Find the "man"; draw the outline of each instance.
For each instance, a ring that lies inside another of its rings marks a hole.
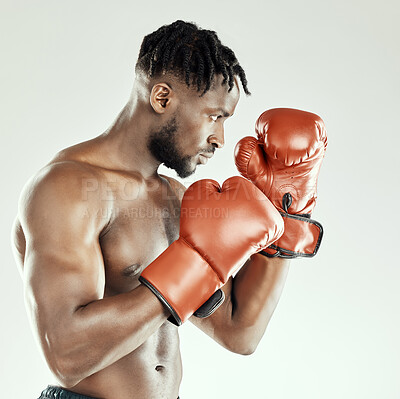
[[[193,24],[177,21],[161,28],[144,38],[137,63],[135,81],[130,99],[110,128],[98,137],[63,150],[28,182],[22,193],[13,233],[17,263],[23,277],[27,307],[34,331],[48,365],[58,382],[43,391],[41,398],[104,398],[108,399],[161,398],[178,398],[182,372],[179,344],[178,327],[169,321],[171,310],[160,300],[166,295],[158,295],[138,280],[145,268],[177,240],[179,232],[179,211],[185,188],[175,180],[157,173],[158,166],[163,163],[183,177],[191,175],[199,164],[205,164],[215,151],[224,145],[224,121],[233,115],[239,96],[239,79],[244,90],[248,94],[246,77],[232,50],[222,45],[215,32],[200,29]],[[271,258],[255,253],[234,277],[230,277],[222,288],[226,299],[213,314],[206,318],[189,317],[191,322],[228,350],[245,355],[252,353],[262,337],[279,299],[289,267],[289,260],[279,257]]]

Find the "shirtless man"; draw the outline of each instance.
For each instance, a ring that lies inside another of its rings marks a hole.
[[[13,231],[16,258],[24,282],[25,298],[33,329],[47,363],[57,382],[43,391],[41,398],[177,399],[182,375],[178,327],[169,321],[170,312],[150,289],[137,279],[149,264],[179,237],[179,209],[185,187],[172,178],[158,174],[157,169],[162,162],[183,177],[187,177],[224,145],[224,121],[233,115],[239,96],[239,80],[248,94],[246,76],[231,50],[222,45],[214,32],[199,29],[193,24],[178,21],[160,29],[144,38],[136,67],[136,76],[130,99],[110,128],[100,136],[61,151],[27,183],[21,195],[18,214]],[[254,253],[234,277],[230,278],[222,288],[226,301],[208,318],[189,317],[191,322],[228,350],[245,355],[254,351],[263,335],[281,294],[289,267],[289,260],[282,258],[270,258]]]

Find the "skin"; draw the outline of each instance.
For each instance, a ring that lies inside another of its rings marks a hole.
[[[167,320],[169,313],[150,290],[138,282],[139,273],[178,237],[180,204],[185,188],[174,179],[158,174],[157,170],[160,163],[148,149],[149,136],[175,118],[177,122],[176,140],[182,156],[189,157],[189,167],[194,171],[198,164],[207,162],[199,153],[209,156],[224,145],[224,121],[233,114],[239,98],[238,84],[229,93],[220,76],[216,77],[212,89],[203,96],[171,76],[150,79],[138,73],[129,101],[110,128],[103,135],[63,150],[28,182],[21,195],[18,214],[13,229],[14,252],[24,284],[25,300],[35,335],[48,365],[59,385],[74,392],[104,399],[177,398],[182,374],[178,329]],[[190,318],[191,322],[230,351],[245,355],[254,352],[276,307],[287,276],[289,261],[282,259],[271,259],[255,254],[223,288],[226,298],[220,308],[211,316],[205,319]]]

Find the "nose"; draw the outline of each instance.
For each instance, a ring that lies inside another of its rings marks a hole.
[[[222,125],[218,127],[218,128],[213,134],[209,136],[208,141],[208,143],[212,144],[214,147],[218,148],[222,148],[224,145],[224,127]]]

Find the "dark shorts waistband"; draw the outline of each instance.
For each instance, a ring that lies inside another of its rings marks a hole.
[[[41,396],[37,399],[96,399],[96,398],[83,395],[75,393],[59,387],[53,386],[49,386],[44,390],[42,391]]]
[[[96,399],[96,398],[83,395],[75,393],[59,387],[53,386],[49,386],[44,390],[42,391],[41,396],[37,399]]]

